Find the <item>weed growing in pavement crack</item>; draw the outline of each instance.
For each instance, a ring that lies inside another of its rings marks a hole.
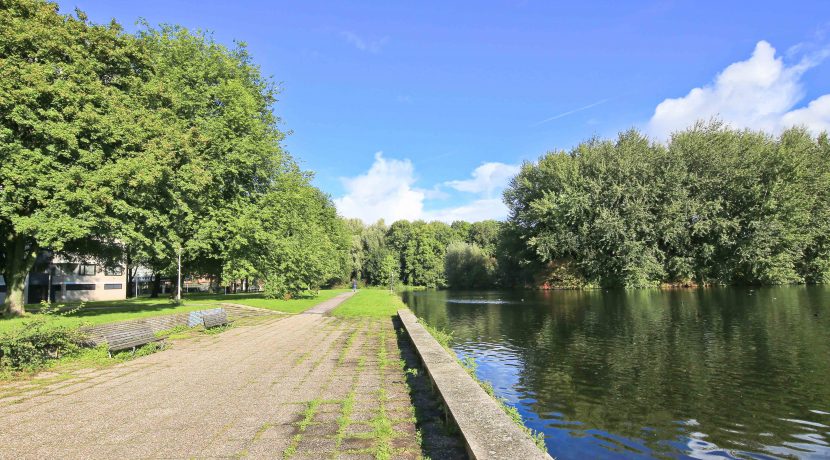
[[[321,401],[320,399],[316,399],[309,402],[303,414],[303,419],[298,424],[298,433],[294,435],[290,444],[283,452],[283,458],[287,459],[294,455],[302,438],[302,435],[310,424],[317,411]]]

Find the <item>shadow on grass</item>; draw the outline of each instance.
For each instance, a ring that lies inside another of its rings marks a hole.
[[[179,303],[167,296],[155,298],[142,297],[123,300],[86,302],[80,309],[67,315],[69,317],[88,317],[111,313],[144,313],[157,312],[161,314],[174,311],[183,307],[201,305],[203,301],[208,302],[212,300],[206,297],[185,297],[184,302]],[[56,311],[60,313],[65,313],[77,308],[80,304],[76,302],[61,303],[62,307]],[[26,305],[26,313],[38,313],[43,310],[43,306],[38,304]]]
[[[147,313],[156,312],[160,314],[170,313],[183,307],[194,306],[204,306],[208,308],[219,303],[245,303],[249,301],[263,301],[267,300],[262,293],[212,294],[197,294],[185,294],[183,302],[178,303],[170,297],[166,295],[157,298],[141,297],[122,300],[85,302],[83,308],[66,316],[79,318],[88,317],[111,313]],[[62,307],[57,312],[67,312],[76,308],[80,304],[77,302],[61,302]],[[27,304],[26,313],[39,313],[43,307],[39,304]],[[309,292],[295,297],[291,300],[301,300],[314,299],[318,297]],[[280,299],[272,299],[273,302],[286,302]]]
[[[196,293],[185,295],[186,300],[200,301],[204,300],[222,302],[232,302],[235,300],[242,300],[267,299],[261,291],[256,293],[217,294]],[[310,292],[306,292],[299,295],[293,296],[290,300],[301,299],[312,299],[318,297],[320,293],[316,294]]]

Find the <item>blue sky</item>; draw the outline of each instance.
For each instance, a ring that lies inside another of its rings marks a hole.
[[[777,131],[790,124],[803,124],[817,132],[830,126],[830,82],[830,65],[826,62],[830,35],[830,2],[588,1],[421,2],[109,1],[59,1],[63,13],[81,7],[95,23],[115,18],[132,31],[138,18],[210,30],[219,42],[245,41],[265,74],[282,83],[282,95],[275,110],[291,133],[285,146],[307,168],[316,172],[315,183],[331,195],[343,215],[371,220],[378,218],[470,219],[505,217],[499,197],[504,185],[522,161],[533,160],[549,150],[566,149],[593,135],[607,137],[634,126],[659,139],[696,119],[717,115],[735,125]]]

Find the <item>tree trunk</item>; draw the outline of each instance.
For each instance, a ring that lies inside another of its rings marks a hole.
[[[3,275],[6,288],[6,296],[4,302],[4,314],[10,316],[23,316],[25,303],[24,292],[26,277],[34,264],[38,248],[33,244],[27,244],[25,237],[11,232],[4,242],[5,252],[5,264],[3,268]]]
[[[128,273],[128,284],[130,291],[128,294],[128,297],[132,296],[133,297],[137,297],[138,285],[137,276],[138,266],[132,268]]]
[[[215,282],[214,289],[214,293],[218,294],[220,293],[220,289],[222,289],[221,282],[222,284],[221,274],[216,274],[214,278],[214,284]]]
[[[161,277],[160,273],[155,273],[153,282],[151,286],[151,292],[150,297],[153,298],[158,298],[160,290],[161,290]]]
[[[132,297],[134,292],[133,285],[133,278],[131,275],[131,270],[133,269],[130,254],[129,245],[126,248],[125,266],[126,282],[127,291],[126,289],[126,297],[128,298]]]

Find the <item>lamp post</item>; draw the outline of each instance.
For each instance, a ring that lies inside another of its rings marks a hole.
[[[178,255],[178,269],[177,290],[176,299],[177,301],[181,301],[181,255],[182,249],[180,246],[177,251]]]

